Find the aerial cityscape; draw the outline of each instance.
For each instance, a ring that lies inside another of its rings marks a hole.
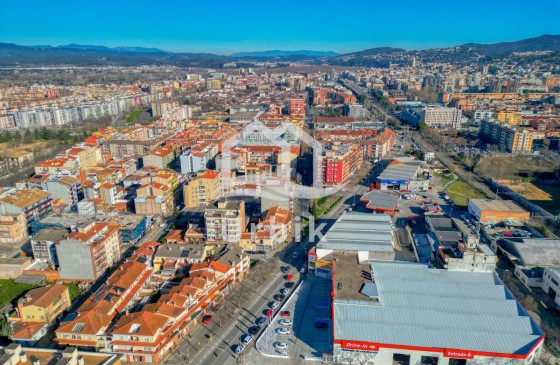
[[[560,2],[553,0],[454,3],[350,1],[205,2],[46,2],[30,1],[0,3],[0,172],[0,365],[240,365],[342,364],[359,365],[560,365],[560,22]]]

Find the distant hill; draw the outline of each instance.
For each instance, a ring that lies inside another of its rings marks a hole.
[[[348,57],[369,56],[381,54],[384,54],[400,52],[406,52],[406,50],[400,48],[386,47],[378,47],[376,48],[366,49],[366,50],[354,52],[346,54],[342,54],[337,57],[339,58]]]
[[[455,47],[410,51],[398,48],[380,47],[344,54],[307,50],[288,51],[272,50],[261,52],[241,52],[226,56],[204,53],[174,53],[155,48],[125,46],[113,48],[101,45],[88,45],[70,44],[53,47],[49,45],[23,46],[10,43],[0,43],[0,66],[29,65],[37,66],[50,65],[76,65],[80,66],[103,65],[112,65],[133,66],[151,64],[174,65],[184,67],[197,67],[220,68],[227,62],[235,61],[251,63],[256,61],[297,62],[312,64],[323,64],[356,67],[387,67],[391,65],[410,65],[413,55],[425,62],[443,62],[468,63],[486,56],[506,56],[514,52],[537,51],[549,51],[560,52],[560,35],[545,35],[537,37],[511,42],[503,42],[491,44],[470,43]]]
[[[507,54],[515,52],[540,51],[560,51],[560,35],[542,35],[542,36],[516,41],[508,42],[504,42],[489,44],[468,43],[461,46],[463,48],[473,48],[481,52],[492,55]]]
[[[266,50],[268,51],[254,52],[243,52],[235,53],[230,56],[235,58],[240,57],[274,57],[297,56],[320,57],[326,57],[335,56],[339,53],[329,51],[323,52],[325,51],[301,50],[292,51],[274,50]]]
[[[163,51],[148,51],[142,50],[138,51],[118,50],[102,46],[90,46],[74,45],[51,47],[53,46],[22,46],[10,43],[0,43],[0,66],[29,65],[37,66],[48,65],[75,65],[80,66],[103,65],[111,65],[134,66],[150,64],[165,64],[186,67],[201,67],[220,68],[227,61],[227,57],[210,54],[198,53],[171,53]]]

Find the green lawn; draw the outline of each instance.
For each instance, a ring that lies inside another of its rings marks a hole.
[[[130,123],[132,123],[143,111],[144,113],[144,109],[138,109],[133,111],[126,116],[125,121],[127,124]]]
[[[443,185],[444,185],[453,180],[454,180],[454,177],[452,173],[447,174],[437,173],[433,173],[434,177],[438,177],[441,180],[442,184]]]
[[[31,289],[35,288],[35,285],[25,284],[20,284],[16,283],[11,279],[0,279],[0,306],[10,303],[24,293]]]
[[[63,285],[67,286],[69,290],[69,293],[71,301],[73,301],[81,294],[81,290],[79,289],[77,284],[73,283],[63,283]]]
[[[445,192],[456,205],[463,208],[467,208],[468,200],[471,199],[484,199],[487,197],[473,188],[463,180],[458,180],[447,188]]]

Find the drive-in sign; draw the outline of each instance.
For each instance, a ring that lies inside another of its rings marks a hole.
[[[365,351],[375,351],[375,353],[379,349],[377,345],[369,342],[359,341],[353,341],[343,340],[341,343],[341,347],[344,349],[352,350]]]
[[[445,349],[444,354],[445,357],[453,358],[468,359],[473,359],[475,354],[471,351],[465,350]]]

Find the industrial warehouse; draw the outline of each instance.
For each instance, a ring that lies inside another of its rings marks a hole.
[[[333,263],[333,299],[334,361],[352,363],[400,364],[461,365],[474,362],[478,364],[531,363],[535,355],[539,351],[545,337],[543,332],[516,300],[494,272],[473,272],[438,270],[422,264],[375,262],[371,263],[367,272],[365,265],[356,265],[354,255],[341,255]]]
[[[409,191],[418,190],[423,191],[428,189],[430,180],[423,177],[418,177],[421,165],[416,162],[404,162],[399,159],[394,159],[377,178],[375,184],[375,188],[379,190],[391,190],[389,189],[404,191]]]
[[[394,246],[394,233],[392,227],[391,216],[385,214],[345,213],[337,220],[326,234],[308,253],[308,271],[320,277],[331,278],[333,261],[337,260],[337,255],[351,253],[358,257],[358,262],[367,263],[374,260],[385,261],[393,261],[395,257]]]

